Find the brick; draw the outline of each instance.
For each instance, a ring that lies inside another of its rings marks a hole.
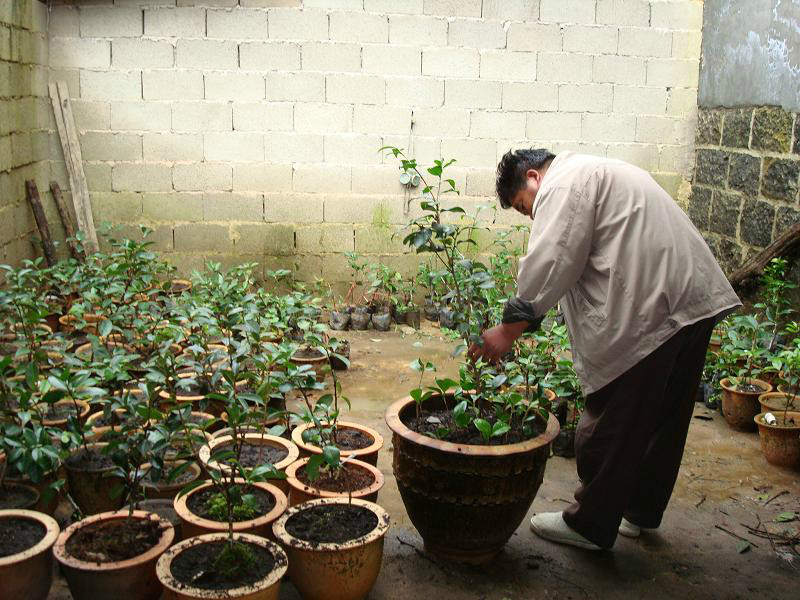
[[[334,195],[326,196],[324,206],[324,222],[329,223],[364,224],[369,223],[377,225],[400,224],[407,222],[403,212],[402,198],[355,197],[349,194],[338,196]],[[370,169],[374,171],[379,167],[372,166],[368,167],[357,167],[356,170]],[[396,171],[395,178],[396,183],[398,174]]]
[[[483,0],[482,14],[482,18],[487,19],[511,20],[520,21],[538,21],[539,17],[539,3],[528,0]]]
[[[198,163],[174,164],[172,171],[173,188],[177,191],[230,191],[232,187],[232,165],[223,163],[218,163],[196,162]],[[238,167],[243,165],[235,165]]]
[[[676,29],[685,29],[698,31],[702,29],[703,5],[702,0],[677,0],[673,1],[666,1],[652,2],[651,11],[651,19],[650,23],[652,27],[662,27]]]
[[[628,56],[659,57],[670,57],[672,50],[672,32],[668,30],[662,30],[646,28],[632,28],[624,27],[619,29],[619,54]]]
[[[588,83],[592,81],[593,57],[588,55],[561,53],[540,53],[538,57],[537,80],[544,82]]]
[[[797,197],[798,185],[798,176],[800,173],[800,162],[796,160],[767,158],[764,158],[763,167],[763,172],[761,184],[761,193],[766,197],[789,202],[795,202]]]
[[[382,105],[355,105],[353,109],[353,123],[352,128],[354,132],[361,133],[386,134],[401,134],[409,131],[411,119],[411,109],[407,107],[402,107]]]
[[[761,107],[754,110],[751,147],[757,150],[782,153],[787,153],[791,152],[791,146],[794,118],[792,114],[778,107]]]
[[[157,161],[198,161],[203,160],[203,139],[201,134],[183,133],[145,133],[143,137],[143,146],[144,160]]]
[[[255,9],[235,8],[231,10],[207,10],[207,38],[220,38],[228,40],[239,39],[268,39],[268,17],[267,12]]]
[[[720,144],[722,128],[722,113],[717,110],[700,109],[698,112],[698,122],[696,142],[699,144],[707,144],[718,145]]]
[[[352,190],[354,194],[401,194],[405,189],[399,182],[399,176],[400,172],[397,167],[390,165],[358,165],[352,167]]]
[[[97,225],[103,222],[122,223],[135,222],[142,219],[142,199],[140,194],[110,193],[97,193],[92,195],[92,203],[91,207],[94,221]]]
[[[477,78],[479,74],[479,54],[477,50],[464,48],[437,48],[439,49],[423,50],[422,55],[422,71],[423,75],[446,77],[454,77]]]
[[[290,163],[322,163],[324,154],[323,149],[323,137],[320,135],[274,132],[265,135],[265,153],[267,162]]]
[[[452,108],[497,108],[501,107],[502,89],[500,82],[474,80],[446,79],[445,84],[445,105]]]
[[[198,222],[202,220],[203,210],[202,196],[198,194],[177,193],[146,193],[142,195],[142,210],[144,219],[153,222],[165,222],[169,223],[180,222]]]
[[[323,221],[324,199],[318,195],[310,194],[264,194],[264,221],[271,222],[317,223]]]
[[[714,191],[712,199],[711,219],[709,228],[711,232],[734,237],[735,238],[741,209],[742,196],[718,191]]]
[[[595,112],[606,113],[611,112],[612,106],[613,90],[613,86],[609,84],[589,84],[585,85],[563,85],[559,87],[559,110],[564,111]]]
[[[562,51],[562,33],[558,25],[529,22],[523,23],[511,23],[508,29],[507,38],[507,48],[512,51],[541,52],[539,51],[556,52]]]
[[[448,44],[452,46],[460,46],[479,49],[498,49],[506,47],[506,32],[501,22],[497,21],[466,19],[455,19],[449,22],[448,33]]]
[[[761,171],[761,157],[737,153],[730,153],[730,166],[728,174],[728,187],[754,197],[758,193]]]
[[[709,228],[711,203],[712,203],[712,191],[711,189],[693,185],[690,193],[687,213],[694,225],[702,231],[707,231]]]
[[[323,74],[319,73],[268,73],[266,77],[267,99],[271,101],[296,101],[321,102],[325,100],[325,79]]]
[[[769,245],[772,240],[772,234],[773,224],[775,220],[775,208],[767,202],[749,198],[744,203],[741,217],[740,232],[741,240],[748,244],[763,248]]]
[[[83,166],[88,188],[90,192],[111,192],[112,188],[111,181],[111,163],[96,163],[84,162]]]
[[[346,105],[334,105],[322,103],[298,103],[295,108],[296,130],[300,132],[311,133],[335,133],[351,131],[353,107]]]
[[[172,70],[168,71],[151,71],[142,73],[142,88],[144,100],[200,100],[204,98],[203,76],[201,72],[193,71],[181,71]]]
[[[224,133],[208,133],[204,135],[204,153],[206,161],[228,161],[241,162],[264,161],[264,141],[263,136],[254,133],[234,132],[226,132]]]
[[[233,166],[233,191],[259,192],[279,192],[292,190],[292,164],[261,164],[255,163],[253,164],[238,164]]]
[[[644,85],[646,81],[646,62],[643,58],[606,55],[595,56],[593,60],[593,66],[592,81],[599,83],[613,83],[629,85]]]
[[[232,119],[232,109],[229,103],[201,102],[176,102],[171,104],[171,128],[176,131],[193,131],[197,132],[216,131],[229,131],[233,130]]]
[[[80,136],[81,153],[83,160],[132,161],[142,159],[142,139],[140,135],[121,133],[95,132],[88,132]]]
[[[796,209],[784,206],[778,206],[776,211],[775,230],[775,235],[780,235],[800,221],[800,211],[796,210]]]
[[[303,6],[306,8],[318,8],[342,10],[360,11],[363,10],[363,0],[303,0]]]
[[[672,52],[671,56],[675,58],[690,59],[700,58],[702,37],[701,33],[698,29],[697,31],[676,31],[672,33]]]
[[[299,11],[291,9],[276,9],[269,12],[269,28],[270,38],[277,39],[290,39],[319,41],[329,39],[329,24],[328,15],[322,11],[310,10]]]
[[[173,68],[175,57],[175,48],[170,42],[141,39],[129,39],[125,38],[112,40],[112,49],[113,63],[115,67],[139,69],[160,68]]]
[[[423,0],[409,0],[399,3],[394,0],[364,0],[364,9],[366,12],[407,14],[423,14]]]
[[[111,123],[110,108],[110,104],[106,102],[101,102],[85,101],[77,99],[72,99],[72,106],[73,114],[78,130],[94,130],[109,129]]]
[[[92,100],[137,100],[142,98],[142,88],[141,73],[137,71],[87,71],[81,70],[80,77],[81,98]]]
[[[618,85],[614,87],[613,108],[613,112],[618,113],[647,114],[659,115],[664,114],[666,105],[666,91],[664,88],[637,86],[624,86]]]
[[[329,165],[322,165],[318,164],[310,165],[298,164],[294,166],[293,181],[294,190],[298,192],[331,192],[336,193],[349,192],[351,188],[351,171],[349,166]]]
[[[449,17],[453,16],[466,17],[481,17],[481,0],[424,0],[423,5],[423,13],[429,15],[435,15]]]
[[[730,157],[728,153],[719,150],[699,149],[697,152],[694,176],[696,183],[722,187],[728,179],[728,168]]]
[[[459,166],[472,167],[484,167],[488,164],[494,164],[496,160],[497,143],[493,140],[455,139],[444,139],[442,142],[442,156],[446,158],[456,158]]]
[[[507,80],[511,78],[518,81],[535,81],[537,77],[537,54],[530,52],[510,52],[489,50],[480,53],[480,79]]]
[[[697,87],[699,76],[699,59],[688,60],[684,59],[663,59],[657,58],[648,61],[647,85],[662,85],[668,87]]]
[[[239,60],[240,68],[244,70],[266,71],[271,70],[299,70],[301,66],[301,57],[300,46],[292,43],[276,42],[248,42],[239,44]]]
[[[47,70],[47,83],[62,81],[66,83],[70,97],[76,98],[80,97],[80,71],[71,69],[57,69],[53,68]],[[2,71],[0,71],[0,96],[3,96],[2,88],[4,84],[10,84],[12,80],[11,76],[4,80]],[[14,88],[20,93],[22,93],[21,86]],[[3,63],[0,61],[0,69],[2,69]]]
[[[666,110],[667,114],[674,116],[683,116],[692,114],[697,110],[698,100],[697,90],[692,88],[673,88],[668,91],[667,98],[667,105]]]
[[[397,227],[368,225],[370,226],[355,227],[355,251],[364,254],[402,254],[407,250],[402,241],[407,233]]]
[[[369,43],[387,43],[389,35],[388,16],[363,13],[345,12],[333,12],[329,14],[330,24],[330,39],[339,41]]]
[[[111,7],[81,7],[79,14],[81,37],[137,37],[142,35],[142,10],[137,8]]]
[[[379,76],[359,74],[332,74],[325,77],[326,102],[336,103],[383,104],[386,98],[385,79]]]
[[[361,48],[359,44],[327,42],[308,42],[302,44],[302,66],[303,70],[352,72],[361,70]]]
[[[172,191],[171,173],[169,166],[164,164],[132,163],[116,163],[112,168],[112,187],[114,191]]]
[[[687,144],[693,133],[689,122],[685,119],[663,116],[653,116],[641,115],[637,117],[636,141],[657,143],[662,144]]]
[[[326,224],[300,227],[296,228],[296,252],[301,253],[342,252],[354,251],[354,229],[352,225],[330,225]]]
[[[432,165],[433,161],[441,158],[441,138],[437,137],[424,137],[420,136],[414,138],[410,156],[417,159],[419,164]],[[408,134],[403,135],[383,135],[382,146],[389,146],[408,149]],[[390,155],[385,153],[383,162],[398,165],[397,160]]]
[[[591,54],[613,54],[617,53],[618,29],[614,27],[602,25],[566,25],[563,31],[563,52],[583,52]]]
[[[496,173],[495,169],[484,169],[476,168],[467,170],[466,189],[467,195],[472,196],[494,197],[496,193],[495,187],[496,183]]]
[[[610,142],[630,142],[634,141],[636,130],[636,117],[632,115],[616,115],[584,114],[582,122],[582,139],[587,141]]]
[[[378,164],[383,159],[379,150],[382,146],[380,137],[360,134],[333,134],[324,136],[323,144],[324,148],[324,162],[340,164],[344,162],[350,165],[361,164]],[[346,161],[342,159],[346,156]]]
[[[265,82],[263,74],[253,73],[231,72],[233,73],[207,73],[204,78],[205,88],[205,99],[212,100],[252,101],[265,99]]]
[[[571,114],[559,112],[555,113],[527,113],[527,138],[536,141],[534,145],[553,140],[576,140],[581,138],[581,115],[576,113]]]
[[[239,65],[239,53],[236,42],[232,41],[184,39],[178,39],[176,46],[176,64],[178,68],[207,69],[237,69]]]
[[[741,148],[749,148],[751,132],[751,123],[753,116],[753,109],[731,109],[723,111],[722,130],[722,138],[721,142],[723,146],[727,146]]]
[[[526,115],[523,113],[513,113],[482,111],[477,111],[472,113],[471,118],[469,136],[475,138],[502,138],[519,139],[525,137],[526,125]]]
[[[50,65],[54,67],[67,67],[93,69],[106,69],[110,67],[111,54],[110,42],[104,40],[73,38],[51,38],[50,43]]]
[[[444,108],[432,108],[420,107],[415,109],[413,113],[414,127],[414,134],[424,136],[455,137],[468,137],[470,125],[470,112],[464,109]]]
[[[440,18],[424,16],[389,15],[389,44],[394,45],[433,46],[447,46],[447,31],[448,25],[446,20]]]
[[[259,195],[250,195],[226,193],[216,193],[212,194],[203,194],[203,221],[218,221],[229,222],[233,221],[258,222],[263,221],[263,197]]]
[[[290,103],[271,102],[257,104],[233,103],[233,129],[239,131],[292,131],[294,127],[293,115],[294,111],[294,104]]]
[[[78,37],[80,34],[79,17],[78,8],[73,6],[49,6],[50,16],[50,21],[48,27],[48,34],[51,38],[60,37]]]
[[[651,144],[629,143],[609,143],[607,151],[607,157],[622,160],[649,171],[655,171],[659,170],[660,164],[660,159],[658,147]],[[635,130],[635,122],[633,126],[632,132]],[[593,115],[585,115],[588,117]]]
[[[173,37],[182,38],[205,37],[206,27],[206,10],[202,8],[156,8],[144,10],[144,32],[146,36],[157,37]]]
[[[174,231],[174,243],[176,251],[189,252],[217,252],[224,253],[233,251],[233,245],[228,227],[223,225],[203,223],[176,225]]]
[[[649,0],[597,0],[596,15],[597,24],[607,24],[623,26],[636,26],[647,27],[650,23],[650,4]]]
[[[553,111],[558,110],[558,87],[554,85],[534,83],[510,83],[502,83],[502,109],[512,111]]]
[[[238,0],[234,0],[233,5],[239,4],[244,7],[262,8],[285,7],[289,7],[300,8],[303,4],[303,0]],[[179,4],[182,0],[178,0]]]
[[[243,253],[264,254],[272,256],[289,256],[294,254],[294,242],[295,230],[293,226],[280,224],[242,224],[236,226],[235,231],[234,244],[237,254]]]
[[[539,12],[539,17],[542,22],[563,23],[584,23],[591,24],[595,22],[595,0],[541,0]]]
[[[416,47],[400,46],[394,45],[369,45],[364,47],[362,53],[362,68],[364,73],[406,76],[420,75],[422,62],[420,49]]]

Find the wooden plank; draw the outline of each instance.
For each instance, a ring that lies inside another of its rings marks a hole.
[[[37,186],[33,180],[25,180],[27,198],[31,205],[37,225],[39,230],[45,257],[49,266],[56,264],[57,260],[55,248],[49,230],[48,224],[45,213],[42,206],[40,197]]]
[[[75,231],[69,211],[62,194],[60,187],[57,182],[51,182],[50,185],[51,194],[57,207],[58,211],[68,239],[67,240],[72,256],[79,261],[83,260],[82,253],[75,240],[69,238],[75,238]]]
[[[764,269],[772,258],[783,256],[800,244],[800,223],[797,223],[784,232],[769,245],[730,275],[729,280],[734,290],[741,290],[749,284],[756,282],[763,273]]]

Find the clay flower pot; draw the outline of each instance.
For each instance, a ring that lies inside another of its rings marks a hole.
[[[512,444],[495,446],[459,444],[434,439],[411,430],[403,421],[413,417],[417,406],[411,397],[405,397],[388,406],[385,415],[386,421],[393,433],[392,441],[394,449],[393,470],[402,499],[410,519],[422,537],[427,550],[446,559],[472,563],[486,562],[498,553],[523,520],[542,482],[551,444],[559,432],[558,419],[549,413],[545,432],[534,438]]]
[[[761,449],[766,459],[769,463],[777,466],[796,470],[800,470],[800,412],[794,412],[790,411],[786,413],[786,419],[788,423],[783,423],[784,411],[772,413],[779,422],[771,426],[764,421],[764,413],[758,414],[754,419],[759,431]]]
[[[190,280],[182,279],[174,279],[168,283],[165,289],[167,294],[171,296],[179,295],[185,292],[189,292],[193,286],[192,282]]]
[[[85,333],[97,334],[97,325],[102,319],[101,315],[89,313],[85,313],[83,320],[88,324],[81,330]],[[70,333],[76,330],[76,324],[79,320],[76,316],[69,314],[59,317],[58,321],[62,332]]]
[[[0,506],[0,510],[34,510],[40,499],[40,492],[34,487],[28,484],[13,482],[6,480],[0,486],[0,490],[4,495],[3,502]]]
[[[191,394],[187,393],[183,390],[176,390],[175,399],[178,403],[192,403],[192,412],[200,411],[201,402],[206,398],[206,394]],[[174,404],[168,391],[163,389],[159,391],[159,398],[161,399],[160,408],[163,410],[167,410]],[[218,418],[224,409],[222,404],[213,400],[208,402],[205,410]],[[182,373],[178,375],[178,379],[188,379],[196,377],[194,373]]]
[[[50,516],[54,515],[59,503],[60,498],[64,491],[64,487],[60,490],[56,490],[51,487],[57,480],[64,478],[60,468],[51,472],[46,473],[38,483],[34,483],[27,474],[20,476],[6,476],[4,482],[8,484],[22,485],[34,488],[38,494],[38,499],[32,509],[46,514]]]
[[[348,498],[348,492],[329,491],[317,488],[313,484],[307,485],[297,478],[297,472],[305,468],[309,459],[305,458],[297,461],[287,467],[286,472],[287,477],[286,481],[289,487],[289,505],[293,506],[311,500],[322,498]],[[369,473],[373,480],[369,487],[352,490],[351,497],[373,502],[377,501],[378,493],[385,483],[385,479],[381,471],[371,464],[351,458],[346,464]]]
[[[388,513],[376,504],[356,499],[352,499],[352,505],[365,508],[377,517],[377,526],[366,535],[341,543],[319,543],[306,541],[293,536],[286,529],[287,521],[297,513],[316,506],[335,504],[347,505],[349,500],[328,498],[310,501],[290,508],[273,526],[275,537],[285,550],[289,559],[289,576],[304,600],[359,600],[366,597],[378,576],[382,562],[384,539],[390,521]]]
[[[117,510],[122,507],[124,500],[121,495],[115,497],[113,493],[115,488],[119,486],[119,479],[109,476],[115,467],[111,466],[99,468],[87,467],[69,460],[83,449],[80,448],[64,461],[70,493],[72,498],[84,514],[92,515]],[[104,443],[87,443],[87,448],[94,451],[100,451],[108,444]]]
[[[0,510],[0,521],[7,519],[20,519],[38,522],[44,529],[44,535],[35,545],[18,553],[0,558],[0,599],[45,600],[49,593],[52,581],[53,565],[53,555],[51,549],[59,534],[59,526],[53,518],[39,512],[28,510]]]
[[[760,388],[758,392],[741,392],[731,385],[728,378],[720,380],[722,407],[722,412],[726,421],[732,429],[743,432],[756,430],[754,418],[759,412],[760,408],[758,400],[759,396],[772,390],[772,385],[762,380],[749,378],[748,382]]]
[[[141,481],[142,490],[146,499],[164,499],[173,500],[181,489],[198,479],[201,474],[201,469],[197,464],[191,463],[181,474],[179,478],[186,477],[186,479],[178,483],[170,483],[166,481],[166,477],[171,469],[180,463],[165,464],[165,478],[157,482],[153,482],[145,477]]]
[[[321,381],[325,378],[326,372],[326,367],[328,367],[328,359],[324,352],[324,351],[314,348],[313,350],[318,351],[318,356],[308,357],[299,357],[296,353],[292,355],[291,360],[294,363],[298,365],[310,365],[316,374],[317,381]]]
[[[786,409],[790,398],[793,398],[791,410],[800,410],[800,398],[779,390],[778,392],[772,392],[761,394],[758,398],[761,412],[764,413],[774,411],[782,411]]]
[[[211,487],[213,483],[209,482],[201,485],[186,494],[175,498],[173,506],[182,523],[182,534],[186,538],[212,533],[224,533],[228,531],[228,523],[224,521],[216,521],[204,518],[192,512],[187,505],[189,498]],[[253,486],[271,495],[275,502],[273,509],[267,513],[257,518],[245,521],[233,522],[233,532],[249,534],[272,538],[272,525],[285,511],[288,505],[286,495],[274,485],[262,482],[255,482]],[[237,478],[235,483],[244,483],[241,479]]]
[[[65,406],[73,409],[77,404],[79,411],[78,419],[82,422],[87,416],[90,410],[90,405],[86,402],[82,400],[77,400],[63,399],[53,403],[52,407],[60,407]],[[68,422],[68,417],[61,417],[49,416],[43,413],[42,420],[43,426],[55,427],[62,429],[66,429]],[[46,405],[40,404],[39,406],[44,410],[48,409]]]
[[[196,587],[183,583],[174,577],[171,570],[172,561],[183,552],[195,546],[212,542],[227,541],[227,534],[214,533],[190,538],[175,545],[163,554],[156,565],[157,577],[165,589],[164,600],[226,600],[230,599],[245,600],[277,600],[279,596],[280,582],[287,569],[287,557],[282,548],[272,541],[254,535],[235,533],[234,541],[255,544],[268,551],[274,559],[274,567],[266,577],[256,583],[245,586],[220,590],[212,590]]]
[[[348,450],[340,449],[341,458],[353,457],[373,465],[377,465],[378,453],[383,446],[383,437],[374,429],[364,425],[355,422],[345,421],[337,421],[337,430],[355,430],[372,439],[372,443],[368,446],[364,448],[355,450]],[[309,456],[315,454],[322,454],[322,450],[318,446],[304,442],[302,436],[303,432],[307,430],[313,424],[305,423],[296,427],[292,432],[292,440],[300,449],[302,456]]]
[[[90,427],[90,433],[86,434],[87,439],[96,440],[101,440],[108,434],[112,432],[118,431],[122,428],[122,424],[118,423],[117,424],[113,423],[109,425],[96,425],[96,421],[104,416],[104,411],[102,410],[90,414],[86,420],[86,425]],[[125,415],[125,409],[116,409],[114,412],[121,417]]]
[[[126,560],[114,562],[87,562],[74,557],[67,552],[66,547],[69,538],[81,529],[99,522],[128,519],[128,510],[114,512],[107,512],[94,515],[73,524],[60,534],[53,548],[53,554],[60,564],[74,600],[102,600],[118,598],[128,600],[159,600],[163,590],[155,572],[156,561],[172,543],[175,535],[173,528],[169,522],[152,513],[137,510],[133,512],[132,519],[150,519],[158,522],[162,533],[157,544],[141,555]]]

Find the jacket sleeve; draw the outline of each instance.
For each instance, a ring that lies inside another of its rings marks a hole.
[[[535,209],[527,253],[520,261],[517,282],[518,288],[517,295],[530,303],[533,311],[537,316],[543,315],[559,301],[581,276],[587,263],[593,239],[596,195],[592,191],[593,186],[590,182],[582,189],[563,187],[552,189],[539,199]]]

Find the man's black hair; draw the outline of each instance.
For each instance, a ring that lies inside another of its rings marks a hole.
[[[525,184],[525,173],[530,169],[541,169],[556,156],[548,150],[542,148],[536,149],[527,149],[511,150],[504,154],[497,167],[496,182],[496,192],[501,206],[505,209],[511,208],[513,199],[517,193]]]

